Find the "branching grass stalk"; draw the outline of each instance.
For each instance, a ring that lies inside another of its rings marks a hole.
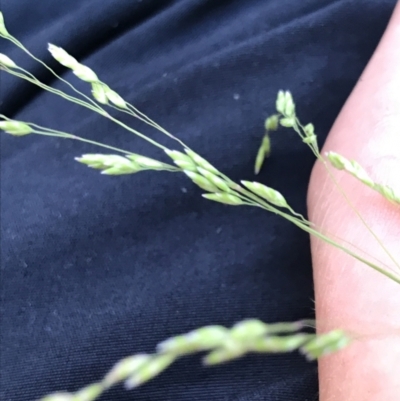
[[[395,272],[392,272],[376,264],[375,264],[333,240],[329,237],[311,227],[309,221],[304,221],[299,219],[284,212],[263,200],[251,192],[239,186],[237,186],[238,195],[244,199],[250,198],[253,201],[252,206],[260,207],[270,212],[274,213],[296,225],[298,227],[310,234],[332,245],[382,274],[399,284],[400,284],[400,275]],[[227,177],[230,183],[234,184],[234,182]]]
[[[77,89],[71,83],[60,76],[50,67],[44,62],[38,58],[27,49],[21,42],[11,35],[7,36],[0,33],[0,37],[10,41],[24,52],[30,57],[34,60],[40,64],[45,68],[55,77],[72,89],[76,93],[83,97],[91,104],[96,107],[97,103],[91,98],[83,93]]]
[[[315,235],[322,239],[327,239],[327,237],[315,230],[310,228],[310,223],[302,216],[294,212],[292,208],[288,206],[289,210],[295,215],[300,216],[300,220],[283,212],[264,201],[258,196],[247,190],[235,183],[223,174],[218,173],[225,179],[229,185],[234,185],[236,188],[245,198],[241,197],[244,201],[246,205],[257,206],[257,203],[266,210],[274,213],[290,221],[300,228],[311,234]],[[169,148],[162,145],[133,129],[107,113],[104,109],[99,106],[93,107],[89,104],[66,94],[62,91],[54,90],[41,82],[35,78],[31,78],[27,76],[22,76],[26,79],[42,88],[88,108],[112,120],[112,121],[156,146],[165,150]],[[367,265],[384,274],[388,277],[400,283],[400,279],[395,275],[380,267],[372,262],[368,262]],[[357,255],[352,251],[344,247],[331,239],[329,239],[329,243],[344,251],[350,255],[361,261],[366,261],[366,259]],[[292,126],[303,139],[304,137],[297,124],[302,125],[296,121]],[[309,145],[318,159],[324,161],[321,155],[316,151],[314,147]],[[61,136],[64,138],[77,139],[72,134],[62,133]],[[53,136],[60,135],[53,131]],[[246,197],[252,199],[251,203]],[[392,255],[386,250],[390,257]],[[6,71],[13,73],[15,71]],[[185,148],[189,149],[186,145]],[[34,133],[40,133],[36,131]]]
[[[136,130],[130,127],[119,120],[112,116],[103,108],[96,104],[95,103],[96,107],[73,96],[69,95],[64,92],[60,90],[55,89],[45,84],[40,81],[30,73],[20,68],[25,74],[21,74],[7,68],[1,67],[4,71],[27,81],[41,88],[59,96],[67,100],[89,109],[107,118],[128,131],[136,135],[155,146],[164,150],[168,148],[166,147]]]
[[[335,186],[336,186],[347,203],[356,214],[362,223],[374,238],[380,246],[399,269],[400,265],[387,248],[371,228],[351,201],[334,176],[326,161],[322,156],[319,151],[317,142],[317,138],[314,132],[314,127],[311,123],[304,127],[297,117],[295,111],[295,106],[291,94],[288,92],[279,91],[276,105],[279,114],[273,115],[267,119],[266,124],[267,130],[277,130],[279,122],[286,127],[292,128],[300,137],[305,144],[311,149],[317,160],[323,164]]]
[[[374,238],[383,250],[395,264],[400,270],[400,264],[394,257],[384,244],[376,234],[361,214],[354,205],[333,174],[331,169],[328,165],[326,161],[322,156],[317,147],[312,143],[306,143],[309,147],[318,160],[323,164],[332,181],[343,197],[346,202],[357,216],[361,222],[368,231]],[[301,123],[297,117],[296,118],[293,127],[294,130],[303,140],[307,138],[304,127]]]
[[[3,35],[0,32],[0,37],[10,41],[19,48],[27,54],[27,55],[47,69],[51,74],[65,84],[76,93],[86,99],[93,107],[98,108],[102,110],[94,100],[82,92],[77,89],[74,85],[57,74],[54,70],[41,60],[33,54],[19,41],[14,37],[10,35],[9,36]],[[124,110],[115,106],[109,105],[115,109],[127,113],[134,117],[151,126],[163,133],[179,143],[183,146],[186,146],[181,140],[173,135],[158,124],[131,104],[127,102],[128,110]],[[24,70],[24,72],[28,74],[33,77],[35,76]],[[39,79],[35,81],[40,82]],[[85,107],[88,106],[87,102]],[[22,70],[24,69],[18,68]]]
[[[244,199],[253,199],[250,206],[258,207],[275,214],[285,219],[310,234],[324,241],[325,241],[371,267],[375,270],[396,282],[400,284],[400,276],[397,271],[381,263],[377,258],[373,257],[376,261],[387,268],[385,269],[377,264],[375,264],[363,257],[359,255],[335,241],[330,237],[313,228],[312,227],[312,223],[306,220],[305,222],[290,215],[285,213],[264,201],[259,199],[250,192],[244,190],[245,195],[238,194],[238,196]],[[351,244],[349,245],[361,251],[361,249]],[[338,239],[347,242],[341,238]]]
[[[116,106],[110,105],[108,106],[116,110],[129,115],[136,118],[141,121],[158,130],[172,139],[178,142],[181,146],[185,148],[189,148],[183,141],[173,135],[150,119],[146,120],[146,115],[138,110],[139,109],[134,108],[131,104],[127,103],[128,109],[128,110],[123,109]]]
[[[388,278],[399,284],[400,284],[400,276],[398,273],[389,271],[376,264],[375,264],[345,247],[333,240],[329,237],[314,229],[300,220],[288,214],[283,212],[277,208],[259,199],[255,199],[251,193],[245,195],[255,200],[252,205],[253,206],[259,207],[276,214],[294,224],[298,227],[310,234],[332,245],[356,259],[372,268],[378,272],[384,275]]]
[[[126,154],[133,154],[133,153],[122,149],[117,147],[115,147],[98,142],[74,135],[69,133],[40,126],[41,125],[36,125],[38,124],[23,122],[35,128],[32,132],[38,135],[46,136],[55,137],[66,139],[71,139],[80,141],[111,150],[121,153]],[[0,113],[0,118],[3,118],[5,120],[11,120],[5,116]],[[173,167],[175,166],[170,166]]]
[[[299,213],[295,212],[289,205],[287,207],[293,216],[281,211],[267,202],[263,200],[258,196],[250,191],[244,188],[239,186],[238,191],[245,196],[246,196],[253,200],[255,205],[260,206],[266,210],[273,213],[277,214],[284,218],[289,217],[294,218],[301,223],[311,225],[312,223]]]
[[[148,141],[159,148],[166,149],[166,148],[135,130],[130,127],[123,124],[118,120],[113,118],[101,107],[92,99],[77,89],[68,81],[59,76],[56,72],[45,63],[34,55],[19,41],[13,37],[0,34],[1,37],[10,41],[22,50],[33,59],[42,65],[58,79],[69,87],[76,93],[86,99],[89,102],[84,102],[78,98],[71,96],[60,90],[55,89],[43,83],[34,76],[34,75],[22,68],[17,66],[16,68],[24,73],[22,74],[18,73],[9,68],[1,66],[3,70],[10,74],[26,80],[38,86],[43,89],[60,96],[67,100],[80,105],[105,116],[129,131]],[[183,142],[164,129],[132,105],[128,104],[130,108],[129,114],[154,127],[178,142],[184,146]],[[111,106],[115,109],[126,112],[126,111],[114,106]]]
[[[15,76],[19,78],[27,81],[41,88],[42,89],[59,96],[71,102],[79,105],[93,111],[98,112],[101,110],[95,102],[94,106],[87,102],[83,101],[60,90],[45,84],[39,80],[32,74],[28,71],[20,67],[15,68],[23,72],[21,73],[17,72],[12,69],[1,66],[0,69],[6,72],[11,75]]]
[[[241,181],[241,186],[222,173],[173,135],[126,101],[98,78],[94,71],[80,63],[62,49],[50,44],[49,50],[54,58],[72,71],[77,77],[91,85],[94,100],[77,89],[29,51],[23,44],[9,34],[4,24],[3,16],[0,11],[0,36],[10,41],[39,63],[86,101],[49,86],[40,81],[31,73],[19,67],[5,55],[0,54],[0,69],[65,99],[99,114],[164,151],[173,161],[175,166],[124,150],[61,131],[43,127],[36,124],[12,120],[1,114],[0,129],[14,136],[33,134],[77,140],[123,154],[123,156],[112,154],[85,154],[75,160],[109,175],[131,174],[146,170],[182,172],[195,184],[206,192],[203,196],[208,199],[230,205],[243,205],[257,207],[280,216],[304,231],[337,248],[400,285],[400,273],[380,262],[376,264],[325,234],[290,206],[279,192],[259,182]],[[155,377],[181,356],[202,351],[208,352],[203,362],[207,365],[217,364],[241,357],[249,352],[268,353],[290,352],[297,349],[311,360],[342,349],[358,336],[338,330],[322,334],[311,334],[300,331],[307,327],[315,327],[315,322],[306,320],[299,322],[267,324],[254,320],[241,322],[229,329],[219,326],[208,326],[167,340],[159,344],[155,353],[134,355],[119,362],[102,380],[75,393],[57,393],[46,397],[41,401],[93,401],[111,386],[124,381],[127,388],[136,387]],[[270,151],[270,142],[268,132],[276,130],[280,124],[293,129],[310,148],[317,160],[323,163],[330,177],[363,224],[399,269],[400,265],[367,223],[352,203],[335,178],[325,159],[321,156],[312,124],[302,126],[295,113],[295,106],[290,92],[279,91],[276,105],[277,113],[265,121],[267,131],[256,159],[255,168],[256,174]],[[100,104],[105,105],[136,118],[182,145],[183,151],[172,150],[127,125],[109,114]],[[391,188],[374,184],[367,175],[358,174],[361,169],[349,170],[352,174],[387,198],[398,202],[399,197]],[[354,163],[343,162],[345,166],[354,167]]]

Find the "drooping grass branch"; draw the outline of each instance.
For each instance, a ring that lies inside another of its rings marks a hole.
[[[241,322],[228,329],[222,326],[207,326],[166,340],[157,345],[155,354],[136,354],[120,360],[104,377],[101,381],[88,386],[74,393],[63,392],[51,394],[40,401],[93,401],[110,388],[122,382],[128,390],[141,386],[161,373],[177,360],[188,355],[200,352],[207,352],[202,363],[207,366],[218,365],[244,356],[250,353],[273,354],[285,353],[298,350],[310,361],[344,348],[353,340],[344,330],[334,330],[327,333],[318,335],[304,332],[305,327],[314,326],[314,321],[267,324],[255,319],[250,319]]]

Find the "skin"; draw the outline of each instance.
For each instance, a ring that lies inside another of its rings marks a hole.
[[[321,359],[319,363],[320,401],[400,401],[400,286],[366,266],[320,240],[312,238],[312,250],[316,298],[316,314],[320,332],[339,327],[348,329],[361,335],[354,343],[344,350]],[[332,128],[322,152],[332,150],[348,158],[357,160],[368,172],[376,182],[385,183],[400,191],[400,3],[398,3],[383,38]],[[391,261],[342,197],[330,179],[321,163],[317,163],[313,170],[309,188],[308,203],[311,220],[324,231],[349,241],[400,272],[400,268]],[[393,205],[344,172],[334,170],[334,175],[355,206],[390,251],[394,258],[400,263],[400,206]]]

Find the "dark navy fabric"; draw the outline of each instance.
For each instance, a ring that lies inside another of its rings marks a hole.
[[[15,138],[1,134],[1,371],[0,400],[29,401],[58,390],[74,391],[101,378],[118,359],[139,352],[152,352],[156,344],[165,338],[209,324],[231,325],[249,316],[269,322],[313,318],[313,284],[308,236],[283,220],[260,209],[219,205],[201,198],[201,191],[181,174],[149,172],[119,177],[106,177],[73,161],[76,155],[103,150],[78,142],[34,136]],[[315,123],[321,144],[380,39],[394,7],[396,0],[67,0],[1,0],[1,6],[8,29],[32,51],[80,89],[88,88],[48,56],[47,41],[62,47],[96,71],[102,80],[234,179],[253,179],[253,161],[263,133],[263,121],[273,110],[278,89],[292,90],[302,121]],[[219,367],[202,368],[199,355],[183,359],[155,380],[129,393],[119,386],[104,395],[103,400],[187,401],[192,400],[257,400],[312,401],[318,399],[317,367],[295,353],[281,356],[251,356]],[[164,153],[101,117],[1,72],[1,112],[10,117],[33,122],[164,160]],[[292,132],[282,130],[272,136],[273,151],[258,180],[280,190],[296,210],[306,213],[306,191],[314,156]],[[63,87],[47,71],[2,39],[1,50],[50,86]],[[121,119],[174,149],[178,145],[124,114]]]

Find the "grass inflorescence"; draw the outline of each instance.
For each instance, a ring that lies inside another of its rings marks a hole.
[[[0,69],[6,72],[98,114],[155,146],[164,150],[166,161],[151,158],[61,131],[47,128],[29,122],[13,120],[0,114],[0,129],[11,136],[20,137],[36,134],[80,141],[107,149],[107,153],[93,153],[80,155],[75,160],[106,175],[120,175],[133,174],[148,170],[182,173],[204,192],[202,196],[206,199],[228,205],[258,207],[284,218],[303,230],[334,246],[394,281],[400,284],[400,271],[370,259],[323,233],[303,216],[295,211],[283,194],[265,184],[254,181],[235,182],[180,140],[132,105],[100,79],[90,67],[82,64],[60,47],[49,43],[48,49],[53,58],[90,86],[92,97],[85,95],[36,57],[6,29],[3,16],[0,11],[0,37],[11,42],[50,71],[55,77],[63,82],[75,95],[68,94],[45,84],[28,71],[20,67],[5,54],[0,54]],[[309,323],[302,322],[266,324],[258,320],[246,320],[230,328],[219,326],[210,326],[168,339],[159,344],[154,354],[137,354],[120,360],[103,379],[74,393],[55,393],[43,398],[42,401],[91,401],[97,398],[110,387],[123,382],[128,389],[140,386],[159,374],[179,358],[197,352],[208,352],[202,361],[206,365],[215,365],[241,357],[249,353],[283,353],[298,350],[311,361],[329,353],[338,351],[350,344],[354,337],[340,328],[327,333],[312,334],[303,330]],[[297,116],[295,103],[290,91],[279,91],[276,100],[276,111],[265,120],[265,132],[255,159],[254,172],[258,174],[271,152],[272,136],[281,127],[293,129],[319,162],[323,163],[335,184],[361,221],[398,268],[399,264],[354,207],[334,177],[331,168],[344,171],[391,202],[400,205],[400,193],[393,188],[375,182],[357,162],[331,151],[321,156],[313,123],[302,124]],[[108,114],[107,107],[130,115],[157,130],[175,142],[173,147],[169,148]]]

